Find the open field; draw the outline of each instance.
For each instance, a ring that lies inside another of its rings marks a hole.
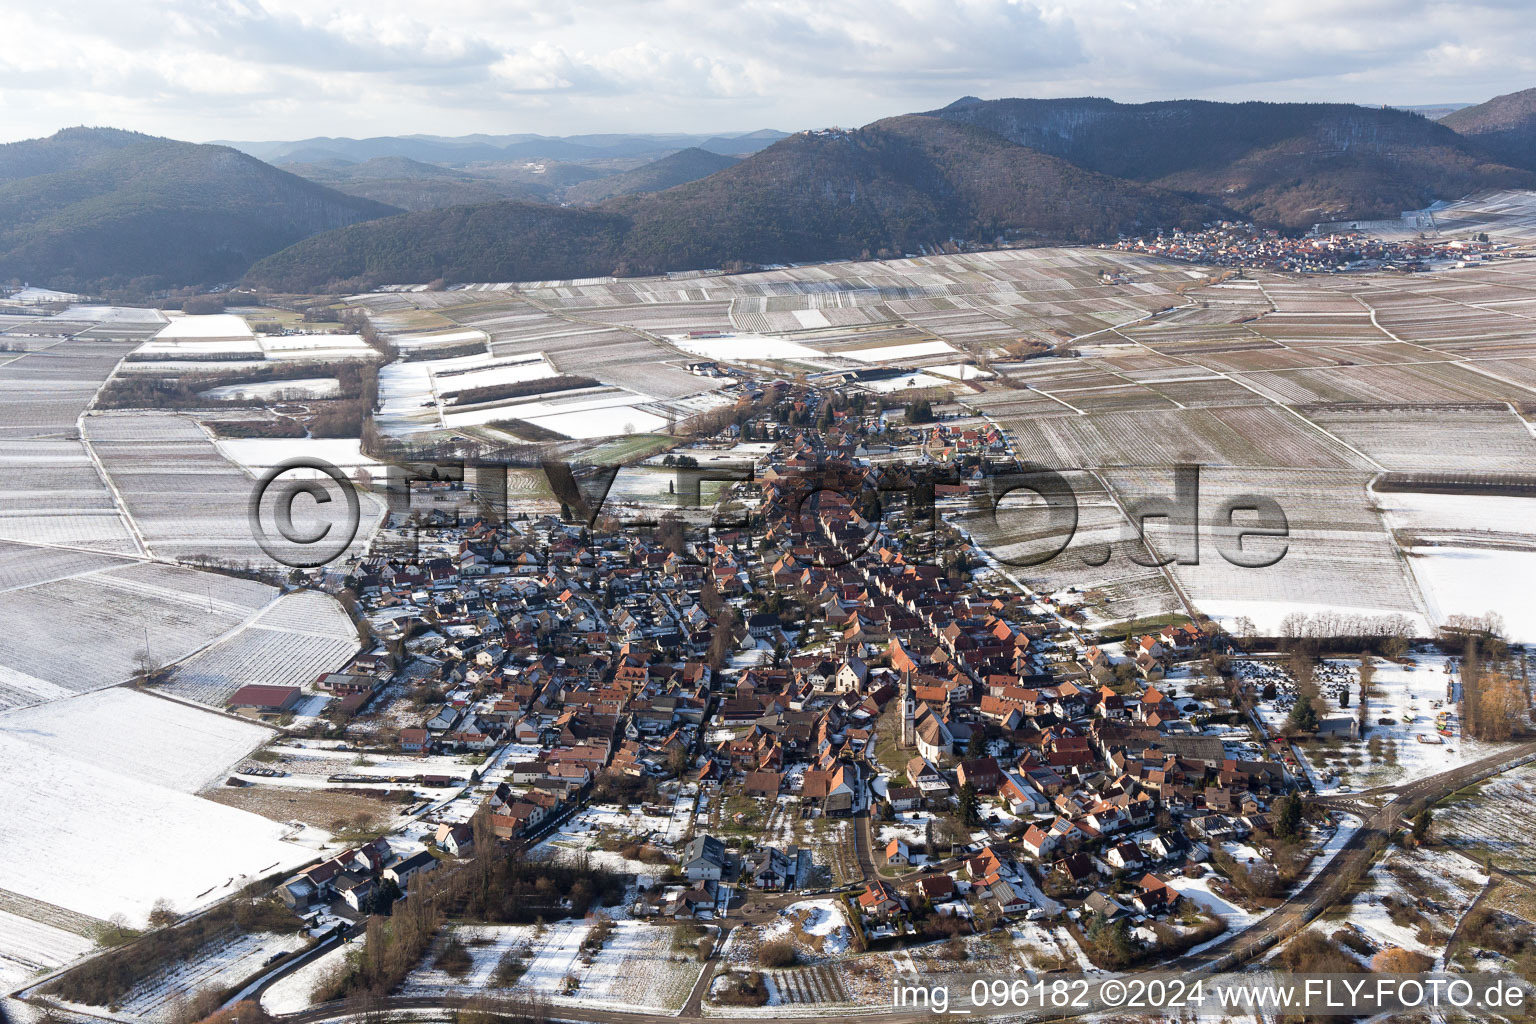
[[[1433,958],[1444,955],[1446,944],[1462,917],[1489,880],[1477,866],[1454,851],[1393,848],[1368,873],[1363,891],[1355,896],[1341,922],[1332,913],[1311,927],[1330,936],[1342,926],[1364,941],[1354,957],[1367,965],[1371,954],[1394,947],[1417,951]]]
[[[249,812],[278,823],[302,822],[330,833],[352,830],[366,832],[384,828],[394,823],[400,805],[388,799],[337,790],[290,786],[271,786],[231,787],[215,783],[203,792],[203,798],[239,810]]]
[[[1366,494],[1367,475],[1349,471],[1204,468],[1200,474],[1201,535],[1197,552],[1194,540],[1182,531],[1176,534],[1164,521],[1150,520],[1147,533],[1162,558],[1186,551],[1198,554],[1198,564],[1172,564],[1169,569],[1196,606],[1221,619],[1245,614],[1263,629],[1273,629],[1286,611],[1315,611],[1326,607],[1417,616],[1423,611],[1405,559]],[[1234,563],[1220,551],[1222,544],[1235,549],[1237,528],[1215,525],[1215,511],[1251,496],[1276,503],[1288,522],[1287,539],[1253,537],[1241,542],[1245,560],[1264,561],[1282,555],[1273,564],[1250,567]],[[1126,506],[1175,492],[1171,472],[1117,470],[1106,475]]]
[[[32,564],[38,550],[0,545],[7,566],[27,566],[8,569],[19,582],[0,592],[0,608],[11,628],[0,638],[0,709],[27,705],[114,685],[135,674],[148,637],[150,657],[163,663],[182,658],[241,624],[276,593],[263,584],[152,563],[128,562],[108,556],[80,555],[100,562],[73,561],[59,554]]]
[[[195,707],[123,688],[109,688],[0,715],[0,734],[52,753],[109,769],[131,779],[189,793],[197,792],[256,747],[270,739],[273,731],[252,721],[202,711]]]
[[[28,822],[27,828],[8,828],[0,838],[0,887],[102,919],[121,912],[134,924],[142,924],[155,901],[164,898],[183,913],[230,894],[257,877],[304,862],[312,855],[309,850],[280,841],[283,827],[251,815],[5,735],[0,735],[0,772],[8,781],[0,790],[0,817],[9,822]],[[111,870],[103,870],[101,850],[112,850]]]
[[[56,968],[89,952],[96,945],[92,939],[41,922],[0,910],[0,991],[9,991],[18,987],[39,973]]]
[[[76,421],[122,357],[131,349],[133,345],[117,341],[93,341],[68,339],[43,347],[34,348],[23,356],[0,365],[0,438],[75,437]]]
[[[0,539],[33,544],[53,544],[132,554],[138,550],[103,479],[91,461],[86,448],[77,440],[0,439]]]
[[[189,418],[170,414],[96,414],[85,421],[87,439],[121,498],[139,534],[154,555],[182,560],[210,557],[238,565],[265,565],[273,563],[254,538],[247,511],[256,483],[244,469],[225,458],[211,438]],[[359,494],[361,522],[352,550],[360,550],[384,514],[382,504],[368,494]],[[315,505],[308,499],[294,503],[296,529],[307,534],[331,519],[311,519]],[[292,547],[272,533],[281,547]]]

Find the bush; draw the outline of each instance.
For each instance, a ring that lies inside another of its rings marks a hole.
[[[1434,959],[1425,954],[1400,947],[1392,947],[1379,952],[1371,961],[1372,970],[1378,973],[1396,973],[1411,974],[1428,972],[1433,967]]]
[[[434,967],[458,978],[463,978],[473,966],[473,959],[463,941],[455,934],[450,937],[438,955],[434,963]]]
[[[1323,935],[1314,931],[1303,931],[1292,940],[1279,955],[1278,959],[1293,973],[1305,974],[1309,973],[1326,974],[1363,973],[1365,969]]]
[[[792,943],[787,940],[777,940],[762,944],[758,951],[758,963],[765,968],[782,968],[791,966],[797,962],[798,955]]]
[[[499,960],[492,977],[492,986],[496,988],[512,988],[527,970],[526,952],[522,947],[506,951]]]
[[[724,1005],[741,1006],[763,1006],[768,1002],[769,994],[766,982],[762,974],[758,972],[728,975],[715,996],[717,1002]]]

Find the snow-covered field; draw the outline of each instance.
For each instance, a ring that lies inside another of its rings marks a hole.
[[[253,338],[254,334],[243,318],[233,314],[221,313],[202,315],[181,315],[170,318],[168,324],[155,335],[156,340],[167,341],[179,340],[238,339]]]
[[[377,352],[358,335],[334,334],[288,334],[284,335],[263,335],[258,340],[268,359],[296,359],[317,360],[362,359],[373,357]]]
[[[217,400],[245,400],[249,399],[266,400],[327,398],[340,394],[340,383],[336,378],[318,377],[219,386],[199,393],[199,397]]]
[[[0,992],[7,992],[20,986],[40,972],[50,970],[75,959],[95,947],[93,941],[78,934],[0,910]]]
[[[122,683],[135,673],[148,636],[151,656],[163,663],[182,658],[241,624],[276,593],[264,584],[153,563],[131,563],[103,558],[99,565],[60,566],[42,578],[20,578],[10,589],[0,590],[0,616],[8,625],[0,637],[0,708],[20,706]],[[28,549],[18,549],[20,562]]]
[[[868,390],[879,393],[891,393],[911,389],[922,389],[947,386],[953,382],[945,378],[924,373],[918,372],[912,374],[881,380],[860,382],[860,386]]]
[[[231,893],[253,878],[309,860],[313,852],[279,840],[284,828],[279,824],[122,773],[107,763],[92,763],[3,734],[0,743],[0,819],[9,826],[0,831],[0,888],[103,919],[122,912],[131,923],[142,924],[156,899],[167,898],[177,911],[188,911]]]
[[[1488,780],[1473,792],[1458,794],[1451,805],[1437,810],[1434,832],[1447,843],[1474,856],[1491,855],[1496,866],[1521,873],[1529,867],[1531,849],[1536,843],[1536,766],[1526,765]]]
[[[235,762],[273,735],[267,727],[127,689],[113,687],[0,715],[0,735],[63,757],[76,759],[134,780],[196,794]]]
[[[158,556],[187,560],[205,556],[269,566],[275,561],[262,548],[251,526],[249,505],[257,485],[250,472],[226,458],[222,450],[189,418],[172,414],[108,414],[89,417],[85,426],[94,450],[145,544]],[[341,503],[333,501],[324,507],[308,498],[293,505],[299,532],[310,532],[318,526],[341,526]],[[384,515],[383,502],[366,493],[360,495],[360,522],[350,550],[359,553]],[[297,550],[280,537],[272,518],[278,495],[270,490],[261,510],[268,544],[287,555],[314,554]]]
[[[432,377],[435,392],[440,395],[449,395],[477,388],[536,380],[556,376],[557,372],[541,352],[507,358],[498,358],[485,354],[427,362]]]
[[[536,416],[529,419],[532,423],[574,439],[585,439],[612,436],[625,436],[662,430],[667,426],[667,419],[629,404],[619,404],[600,408]]]
[[[299,457],[319,459],[328,462],[349,475],[359,467],[376,468],[380,463],[362,454],[360,441],[355,439],[288,438],[233,438],[219,440],[216,445],[222,455],[257,475],[282,462]]]
[[[1416,548],[1410,563],[1416,577],[1437,608],[1439,621],[1456,614],[1480,615],[1491,610],[1502,616],[1508,638],[1517,642],[1536,643],[1536,603],[1529,595],[1530,580],[1536,579],[1536,551],[1448,547]]]
[[[1528,582],[1536,572],[1536,500],[1526,497],[1383,492],[1373,493],[1400,541],[1411,550],[1410,567],[1438,623],[1455,614],[1478,615],[1494,610],[1503,616],[1509,639],[1536,643],[1536,604],[1528,597]]]
[[[781,336],[753,334],[733,334],[720,337],[690,338],[685,335],[668,336],[667,340],[681,350],[708,359],[722,361],[763,360],[808,358],[822,358],[827,354]]]
[[[843,350],[834,353],[840,357],[862,362],[899,362],[925,356],[954,354],[955,349],[946,342],[940,340],[903,345],[885,346],[872,348]]]

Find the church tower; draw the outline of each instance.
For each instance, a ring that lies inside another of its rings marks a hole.
[[[912,749],[916,746],[915,723],[915,703],[911,686],[911,670],[903,671],[903,679],[901,697],[901,706],[902,718],[900,746],[904,749]]]

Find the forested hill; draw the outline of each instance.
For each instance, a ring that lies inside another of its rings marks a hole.
[[[0,146],[0,279],[18,278],[68,290],[99,291],[116,287],[151,288],[238,280],[257,259],[306,237],[363,220],[395,213],[395,208],[325,188],[226,147],[199,145],[110,129],[73,128],[50,137]]]
[[[1441,119],[1440,123],[1478,144],[1504,162],[1536,172],[1536,88],[1499,96],[1487,102],[1455,111]]]
[[[738,163],[735,157],[719,155],[697,147],[690,147],[629,171],[572,185],[565,190],[563,198],[568,202],[591,204],[615,196],[659,191],[703,178]]]
[[[1101,98],[980,100],[968,97],[930,115],[983,128],[1016,143],[1061,158],[1086,169],[1218,200],[1257,221],[1301,229],[1322,220],[1389,216],[1484,188],[1536,187],[1536,174],[1495,162],[1484,151],[1446,126],[1409,111],[1344,104],[1230,103],[1184,100],[1125,105]]]
[[[659,192],[612,198],[583,211],[509,202],[419,213],[361,225],[300,243],[259,263],[249,275],[252,283],[302,291],[345,280],[349,286],[414,281],[518,280],[673,270],[906,253],[943,246],[953,240],[1081,242],[1164,226],[1192,226],[1225,213],[1220,207],[1145,185],[1113,178],[1019,146],[983,129],[911,114],[852,130],[795,134],[711,176]]]

